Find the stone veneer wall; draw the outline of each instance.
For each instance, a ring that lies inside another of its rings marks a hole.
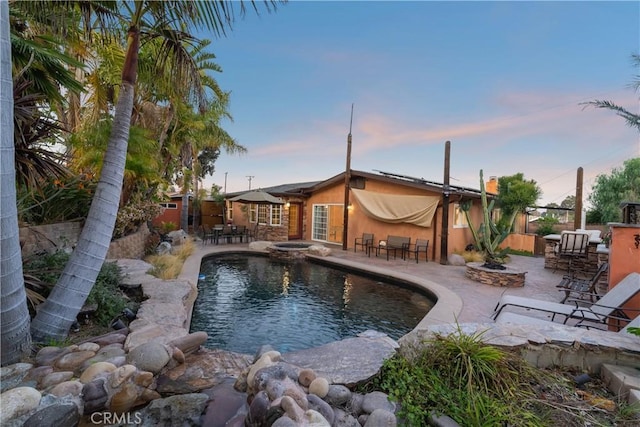
[[[22,248],[22,256],[26,257],[42,251],[53,252],[56,250],[63,250],[66,248],[72,249],[76,246],[83,224],[81,221],[68,222],[50,224],[35,226],[28,226],[19,228],[19,236]]]
[[[22,249],[22,256],[27,257],[42,251],[51,252],[58,250],[71,249],[75,248],[82,230],[83,223],[79,221],[58,223],[35,226],[20,227],[19,233]],[[139,259],[144,256],[146,239],[150,232],[146,224],[143,224],[137,232],[133,234],[111,242],[107,256],[107,258],[113,259],[118,258]]]
[[[576,258],[572,260],[573,269],[577,271],[583,271],[589,276],[593,274],[598,270],[599,264],[599,256],[597,252],[597,244],[590,243],[588,248],[586,260],[582,258]],[[545,249],[545,262],[544,267],[555,270],[564,271],[568,271],[569,260],[566,258],[558,258],[554,249],[558,241],[548,240],[547,239]]]
[[[107,255],[107,259],[140,259],[144,257],[146,240],[150,233],[146,223],[143,223],[137,232],[111,242]]]

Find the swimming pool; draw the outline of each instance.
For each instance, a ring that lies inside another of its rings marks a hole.
[[[291,351],[314,347],[355,335],[369,329],[384,332],[395,340],[412,330],[422,319],[435,303],[425,295],[398,282],[350,272],[308,261],[282,261],[263,256],[240,253],[228,253],[202,258],[198,285],[198,297],[193,308],[191,331],[204,331],[208,333],[207,347],[252,354],[263,344],[268,344],[281,352]]]

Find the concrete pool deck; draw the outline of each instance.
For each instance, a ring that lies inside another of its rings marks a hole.
[[[553,301],[560,301],[561,295],[556,287],[563,275],[544,268],[544,258],[538,257],[513,256],[509,265],[527,271],[524,287],[514,288],[494,287],[471,280],[465,276],[466,266],[441,265],[435,262],[422,262],[417,263],[413,260],[391,259],[387,261],[385,257],[368,256],[362,251],[355,253],[351,250],[343,251],[340,246],[323,244],[332,250],[329,256],[315,258],[345,266],[411,281],[428,289],[436,295],[439,301],[416,328],[423,328],[437,324],[466,323],[494,323],[490,316],[503,293]],[[217,253],[240,251],[263,253],[263,251],[251,251],[247,243],[234,244],[204,245],[200,242],[196,242],[196,250],[185,262],[180,278],[196,284],[202,258]],[[549,319],[545,313],[531,312],[530,316]]]

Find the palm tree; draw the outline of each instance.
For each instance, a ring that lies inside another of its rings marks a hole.
[[[0,135],[0,230],[0,283],[1,333],[0,364],[4,366],[19,361],[22,356],[30,351],[29,318],[23,275],[18,230],[16,198],[13,128],[13,92],[12,87],[11,46],[9,32],[9,10],[7,2],[1,1],[0,6],[0,120],[3,130]]]
[[[584,103],[584,105],[593,106],[597,108],[602,108],[614,111],[618,115],[626,121],[627,125],[640,131],[640,114],[635,114],[616,104],[611,101],[605,100],[595,100]],[[640,75],[636,75],[635,80],[631,85],[633,89],[637,92],[640,90]],[[632,54],[632,61],[637,70],[640,65],[640,54]]]
[[[104,158],[102,172],[89,213],[77,245],[58,282],[32,322],[31,330],[34,341],[39,342],[66,337],[70,328],[87,297],[105,259],[114,228],[120,198],[134,99],[134,92],[138,68],[138,56],[141,42],[157,39],[162,40],[162,50],[167,54],[157,57],[162,61],[168,57],[176,62],[159,64],[172,72],[176,82],[186,81],[192,83],[196,90],[200,82],[199,76],[182,42],[185,38],[194,39],[184,30],[206,28],[219,36],[231,28],[234,18],[234,9],[238,4],[242,15],[245,11],[244,4],[230,1],[145,1],[120,2],[117,11],[114,2],[77,2],[82,6],[100,6],[102,12],[112,12],[112,16],[126,16],[127,40],[127,49],[109,143]],[[46,8],[39,2],[33,2],[49,12],[53,4],[63,7],[74,6],[73,2],[46,2]],[[266,4],[267,10],[273,9],[274,3],[270,2]]]

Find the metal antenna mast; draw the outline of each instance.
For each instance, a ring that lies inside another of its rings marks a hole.
[[[253,178],[255,178],[255,176],[245,176],[248,178],[249,184],[249,190],[251,190],[251,183]]]

